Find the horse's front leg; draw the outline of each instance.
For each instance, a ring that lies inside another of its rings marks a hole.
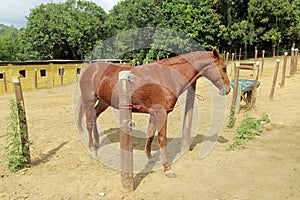
[[[152,141],[153,141],[156,129],[155,122],[155,118],[153,112],[151,115],[150,113],[150,117],[148,127],[147,136],[147,140],[145,148],[145,152],[149,160],[152,159],[151,150]]]
[[[167,153],[166,149],[167,143],[167,121],[166,119],[164,124],[158,133],[158,142],[160,147],[161,153],[162,162],[164,169],[164,171],[167,177],[170,178],[176,178],[177,176],[171,169],[171,167],[167,160]]]
[[[164,124],[158,133],[158,141],[160,148],[161,152],[161,156],[162,162],[164,169],[164,171],[167,171],[171,169],[171,168],[167,160],[167,155],[166,151],[167,139],[166,133],[167,127],[167,122],[166,120]]]

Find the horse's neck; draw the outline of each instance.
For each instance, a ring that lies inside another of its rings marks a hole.
[[[193,53],[184,54],[178,57],[181,57],[180,61],[182,61],[175,64],[173,66],[185,79],[188,83],[193,84],[201,75],[206,66],[210,64],[211,62],[211,58],[207,53],[203,52],[191,52]]]

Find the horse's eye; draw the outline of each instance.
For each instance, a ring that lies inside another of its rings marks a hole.
[[[225,74],[227,71],[226,67],[225,67],[223,68],[222,69]]]

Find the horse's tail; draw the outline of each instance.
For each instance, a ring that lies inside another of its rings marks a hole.
[[[79,107],[77,111],[78,113],[77,122],[77,126],[81,132],[82,130],[83,132],[82,121],[83,117],[85,112],[84,105],[82,98],[82,96],[80,96],[79,105],[78,103]]]

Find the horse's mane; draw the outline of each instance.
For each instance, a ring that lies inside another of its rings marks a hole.
[[[192,52],[188,53],[173,57],[169,58],[167,58],[153,62],[155,63],[163,65],[171,66],[173,65],[184,64],[188,62],[192,62],[196,60],[202,59],[206,56],[210,55],[211,53],[212,52],[200,51],[194,51],[196,52]]]

